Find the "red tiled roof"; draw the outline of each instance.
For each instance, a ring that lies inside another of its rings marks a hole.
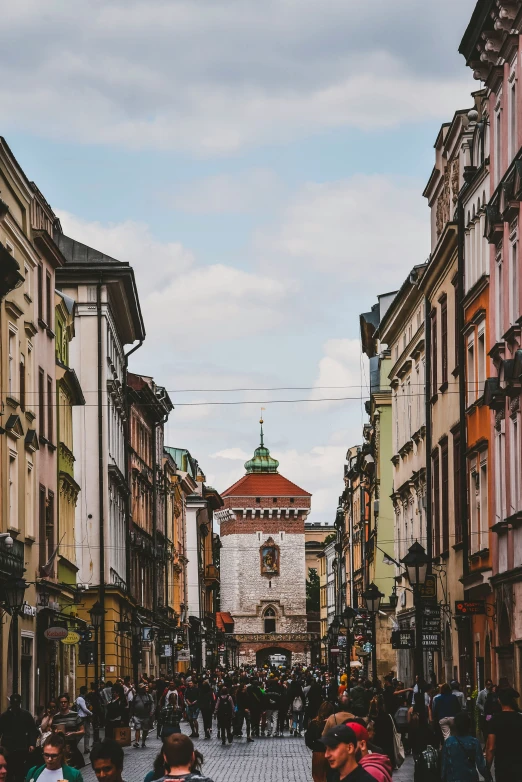
[[[295,496],[302,496],[311,497],[311,493],[307,492],[278,473],[252,473],[244,476],[227,490],[221,493],[222,499],[231,496],[282,496],[286,497]]]
[[[234,620],[229,612],[216,612],[216,626],[218,630],[225,632],[232,632],[234,627]]]

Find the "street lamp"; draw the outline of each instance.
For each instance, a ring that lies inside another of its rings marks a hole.
[[[100,627],[101,627],[105,612],[100,603],[96,601],[91,608],[89,612],[92,626],[94,627],[95,635],[95,678],[96,686],[99,686],[99,674],[98,639]]]
[[[132,617],[130,625],[132,640],[132,652],[133,674],[135,687],[137,686],[139,673],[138,669],[139,661],[140,640],[142,635],[143,629],[142,623],[137,613],[135,612]]]
[[[347,605],[342,615],[342,619],[346,632],[346,660],[348,679],[347,688],[349,692],[350,685],[351,661],[351,652],[353,639],[352,632],[355,619],[357,615],[357,611],[350,606]]]
[[[11,630],[12,634],[13,663],[12,668],[13,676],[12,693],[18,693],[19,681],[19,639],[18,620],[19,614],[24,604],[25,592],[28,586],[23,578],[11,578],[3,584],[3,598],[5,609],[12,617],[11,622],[12,626]]]
[[[372,626],[372,671],[373,681],[377,682],[377,660],[376,637],[376,618],[380,607],[381,599],[385,596],[380,591],[376,585],[372,582],[363,593],[362,596],[366,604],[367,609],[371,616]]]
[[[422,623],[423,619],[422,615],[423,603],[421,591],[421,587],[425,584],[430,561],[424,548],[417,540],[409,549],[405,557],[399,561],[405,566],[409,582],[412,588],[413,594],[415,613],[415,673],[419,681],[424,679],[424,665],[422,643]]]

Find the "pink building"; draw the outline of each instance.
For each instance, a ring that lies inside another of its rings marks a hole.
[[[522,63],[521,39],[522,19],[522,3],[511,0],[479,0],[459,48],[477,79],[485,84],[485,99],[475,120],[482,124],[489,145],[490,195],[485,210],[484,233],[489,243],[489,328],[487,332],[487,351],[492,363],[491,377],[486,381],[484,400],[490,407],[490,467],[491,473],[489,506],[491,537],[491,575],[489,580],[493,588],[493,644],[496,678],[506,677],[519,688],[522,684],[522,612],[514,607],[522,605],[522,518],[521,473],[522,457],[521,418],[522,366],[522,298],[519,250],[519,226],[522,220],[522,98],[519,76]]]

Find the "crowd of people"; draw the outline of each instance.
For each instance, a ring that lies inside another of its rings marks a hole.
[[[144,782],[181,776],[203,782],[201,745],[195,744],[196,739],[209,740],[215,735],[224,747],[238,740],[274,739],[285,736],[304,740],[311,751],[311,772],[314,782],[388,782],[409,753],[414,757],[415,782],[478,782],[479,774],[487,780],[494,762],[496,782],[522,782],[522,716],[517,705],[518,693],[502,678],[496,687],[491,680],[477,696],[475,710],[457,682],[438,684],[418,679],[413,688],[407,688],[390,673],[381,683],[343,673],[339,678],[324,669],[297,665],[291,669],[280,668],[192,671],[169,678],[142,676],[137,683],[128,678],[82,687],[73,704],[67,692],[51,702],[34,717],[22,708],[19,694],[11,697],[9,707],[0,717],[0,782],[57,782],[63,780],[82,782],[81,768],[90,761],[99,780],[121,782],[123,763],[122,736],[130,739],[135,750],[146,747],[147,737],[154,729],[163,746]]]

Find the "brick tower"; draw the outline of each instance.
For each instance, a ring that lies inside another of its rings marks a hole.
[[[264,445],[263,422],[261,418],[261,441],[252,459],[245,463],[246,475],[221,494],[225,507],[215,515],[219,522],[222,547],[220,555],[221,571],[221,612],[230,614],[234,623],[234,635],[239,644],[239,663],[263,665],[271,654],[283,654],[291,664],[309,662],[312,637],[307,631],[306,608],[305,533],[304,525],[311,508],[311,495],[278,473],[279,462],[271,457],[268,448]]]

